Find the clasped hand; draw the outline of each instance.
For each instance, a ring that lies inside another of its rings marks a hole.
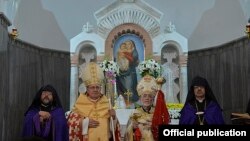
[[[139,122],[135,121],[131,124],[133,124],[133,129],[139,128],[138,127],[140,123],[144,128],[149,128],[150,129],[152,125],[151,121],[146,120],[146,122]]]
[[[51,116],[49,112],[43,111],[39,111],[40,121],[40,122],[44,122],[44,121],[49,119]]]
[[[89,126],[88,124],[89,128],[95,128],[99,126],[99,122],[93,119],[89,119]]]

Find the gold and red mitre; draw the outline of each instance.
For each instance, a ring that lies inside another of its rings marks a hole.
[[[157,89],[158,88],[155,78],[149,75],[145,75],[140,81],[137,86],[137,91],[139,96],[140,96],[146,93],[149,94],[153,95],[154,96],[156,95]]]

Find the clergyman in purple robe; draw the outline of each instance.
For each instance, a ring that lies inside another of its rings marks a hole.
[[[225,124],[222,112],[222,110],[215,97],[206,79],[199,76],[196,76],[192,81],[192,82],[191,86],[188,92],[187,98],[183,108],[181,111],[181,115],[180,119],[179,124],[192,125],[218,125]]]
[[[46,140],[47,141],[68,141],[69,139],[69,132],[67,122],[66,120],[64,111],[61,105],[60,100],[54,87],[50,85],[47,85],[40,88],[32,102],[28,109],[25,113],[25,118],[24,120],[22,136],[24,137],[28,137],[35,136],[40,137]]]

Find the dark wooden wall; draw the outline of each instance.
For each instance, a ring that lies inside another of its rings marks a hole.
[[[206,49],[194,51],[188,53],[188,81],[191,82],[191,80],[194,76],[199,75],[205,77],[208,81],[218,101],[223,109],[223,111],[227,124],[231,123],[230,116],[231,112],[245,112],[247,107],[247,103],[250,97],[250,39],[243,37],[242,38],[232,41],[223,45]]]
[[[56,88],[65,111],[69,110],[70,78],[70,52],[64,52],[44,49],[17,39],[18,40],[13,40],[9,35],[7,29],[8,23],[3,16],[1,16],[0,35],[0,104],[0,141],[12,141],[17,140],[20,138],[24,116],[24,114],[28,107],[31,103],[36,93],[40,87],[47,84],[51,84]]]

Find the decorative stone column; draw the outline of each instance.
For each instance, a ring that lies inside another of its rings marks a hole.
[[[188,91],[187,78],[187,53],[185,53],[181,56],[180,57],[180,92],[181,90],[180,95],[181,93],[180,98],[180,103],[185,103]]]
[[[77,66],[78,62],[78,58],[77,60],[78,56],[76,54],[72,53],[71,54],[71,69],[70,84],[70,110],[71,110],[78,96],[78,64]]]

